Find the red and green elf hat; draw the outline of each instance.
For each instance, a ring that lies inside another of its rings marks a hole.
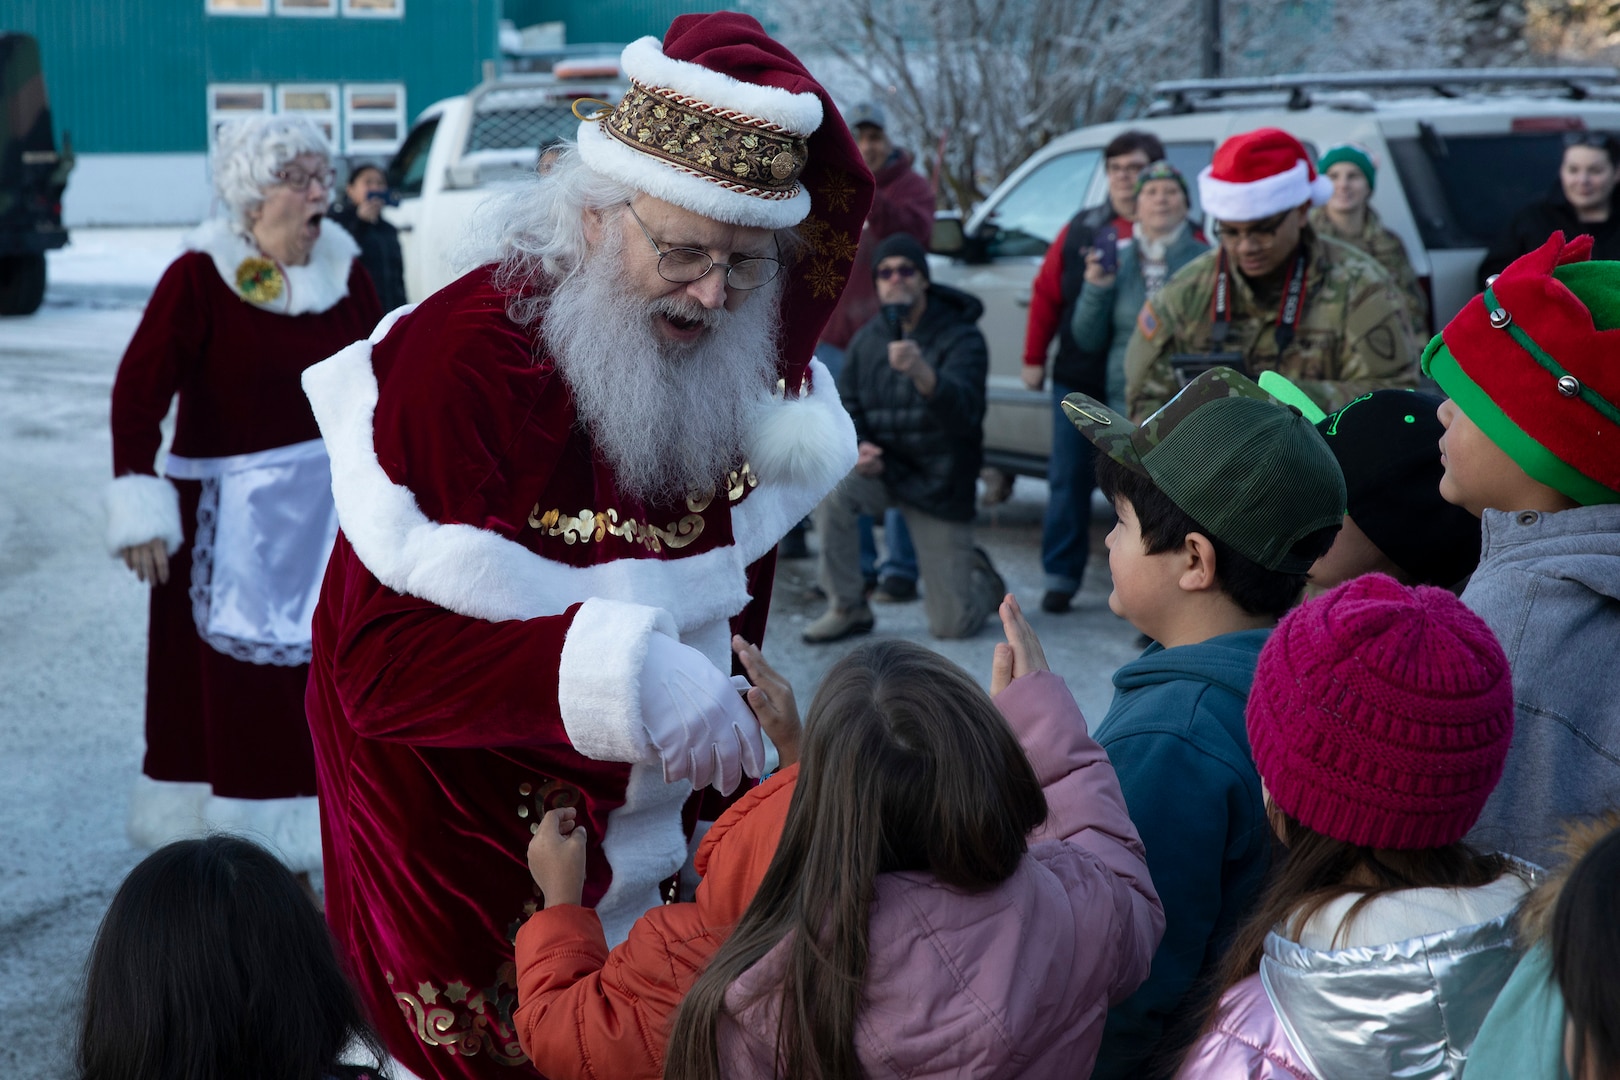
[[[1425,350],[1421,361],[1423,373],[1434,379],[1470,420],[1531,477],[1583,505],[1620,502],[1620,288],[1620,262],[1590,261],[1592,237],[1579,236],[1566,244],[1562,233],[1554,233],[1542,247],[1523,256],[1487,283],[1486,292],[1470,301]]]

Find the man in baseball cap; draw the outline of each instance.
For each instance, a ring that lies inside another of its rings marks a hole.
[[[1321,239],[1309,223],[1309,210],[1326,202],[1333,189],[1299,141],[1280,129],[1264,128],[1227,139],[1198,178],[1202,210],[1211,217],[1218,247],[1185,266],[1141,312],[1125,357],[1127,410],[1132,417],[1146,416],[1165,402],[1198,371],[1220,362],[1254,377],[1267,370],[1280,370],[1329,412],[1373,388],[1415,385],[1416,367],[1405,301],[1385,272],[1370,258],[1342,244]]]
[[[1231,369],[1215,368],[1202,374],[1138,426],[1087,394],[1071,394],[1062,401],[1065,415],[1098,450],[1098,486],[1114,503],[1120,519],[1106,541],[1114,587],[1109,607],[1154,641],[1140,657],[1116,671],[1114,701],[1094,732],[1118,773],[1127,806],[1147,848],[1150,872],[1164,904],[1167,928],[1148,979],[1136,993],[1110,1010],[1096,1071],[1098,1077],[1140,1077],[1149,1056],[1194,1000],[1215,949],[1246,914],[1268,865],[1270,842],[1260,784],[1245,742],[1244,709],[1259,653],[1276,622],[1298,599],[1311,566],[1330,546],[1344,514],[1347,489],[1335,459],[1310,422]]]

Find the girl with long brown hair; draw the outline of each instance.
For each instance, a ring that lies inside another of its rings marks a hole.
[[[1248,734],[1273,826],[1289,854],[1225,956],[1201,1033],[1176,1074],[1188,1080],[1229,1077],[1311,1080],[1389,1076],[1444,1080],[1459,1076],[1480,1025],[1517,961],[1514,915],[1529,890],[1534,868],[1499,855],[1478,853],[1463,841],[1500,777],[1512,735],[1513,703],[1507,659],[1489,628],[1447,590],[1402,586],[1383,574],[1359,577],[1298,608],[1283,620],[1261,653],[1246,712]]]
[[[642,1075],[640,1042],[624,1033],[671,1031],[659,1008],[673,982],[692,986],[674,1014],[665,1077],[1086,1076],[1095,1058],[1105,1009],[1141,984],[1164,927],[1145,857],[1105,752],[1087,734],[1084,719],[1063,681],[1048,671],[1038,641],[1010,596],[1001,606],[1008,643],[996,646],[991,692],[931,650],[900,641],[873,642],[839,661],[825,676],[797,742],[796,782],[779,829],[779,843],[735,926],[692,926],[672,935],[671,907],[652,910],[611,955],[568,930],[586,841],[554,810],[541,825],[530,855],[547,903],[519,936],[520,984],[565,1007],[553,1026],[559,1051],[544,1062],[548,1075],[579,1075],[563,1060],[561,1042],[593,1055],[597,1075]],[[772,828],[760,829],[755,844],[735,845],[780,794],[743,801],[716,824],[719,841],[705,841],[703,880],[693,916],[720,911],[726,896],[740,892],[736,866],[758,850]],[[792,696],[751,650],[743,654],[751,676],[761,676],[747,699],[763,715],[790,706]],[[619,1043],[638,1043],[630,1072],[603,1069],[610,1026]],[[691,943],[718,949],[710,959],[693,955]]]

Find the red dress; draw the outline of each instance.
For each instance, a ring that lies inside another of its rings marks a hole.
[[[664,782],[661,763],[640,748],[639,666],[652,632],[675,634],[729,672],[731,632],[762,639],[777,542],[854,465],[854,433],[823,367],[806,398],[774,402],[762,392],[749,461],[713,490],[670,505],[646,505],[623,495],[578,423],[569,390],[531,334],[510,321],[486,266],[445,287],[397,322],[311,370],[304,378],[329,450],[341,526],[315,618],[308,712],[315,742],[326,852],[327,917],[376,1022],[397,1061],[422,1077],[533,1076],[511,1023],[516,994],[513,935],[537,902],[524,854],[532,826],[551,805],[578,805],[590,839],[584,900],[597,908],[610,941],[621,940],[686,858],[690,784]]]
[[[205,482],[156,476],[161,423],[177,393],[179,400],[170,463],[248,455],[320,438],[299,380],[302,370],[370,332],[381,313],[367,273],[347,251],[354,243],[334,226],[326,225],[311,264],[288,274],[295,309],[332,300],[324,310],[283,315],[248,302],[221,277],[240,240],[212,222],[191,238],[196,245],[165,271],[118,369],[111,409],[115,479],[109,491],[113,549],[164,535],[170,538],[169,581],[151,588],[144,777],[132,805],[131,836],[146,847],[212,827],[239,828],[268,841],[296,869],[319,869],[319,835],[301,831],[314,820],[315,775],[303,701],[308,663],[248,662],[218,650],[199,635],[194,599],[193,559]],[[162,503],[169,483],[178,493],[178,521]],[[211,511],[204,516],[205,542],[213,528]]]

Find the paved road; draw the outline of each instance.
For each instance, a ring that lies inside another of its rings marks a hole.
[[[118,883],[139,858],[124,833],[129,788],[140,768],[146,590],[103,550],[100,496],[110,465],[107,401],[118,359],[138,320],[140,305],[175,240],[171,234],[97,236],[85,230],[78,242],[89,254],[75,262],[72,248],[52,265],[64,269],[39,315],[0,321],[0,742],[0,828],[8,841],[0,850],[0,1014],[15,1020],[13,1037],[0,1041],[0,1076],[13,1080],[68,1080],[79,979],[97,924]],[[1093,575],[1074,612],[1061,618],[1033,614],[1053,667],[1070,679],[1089,717],[1100,718],[1110,696],[1109,673],[1135,653],[1134,632],[1106,611],[1106,564],[1094,558]],[[794,682],[806,706],[818,678],[855,643],[813,647],[799,642],[798,631],[822,609],[811,596],[814,561],[784,562],[776,588],[766,653]],[[1013,501],[981,516],[979,538],[1027,608],[1036,610],[1040,593],[1038,542],[1044,484],[1021,482]],[[989,627],[975,641],[936,643],[941,651],[987,682],[994,635]],[[879,633],[927,641],[920,602],[879,608]]]

